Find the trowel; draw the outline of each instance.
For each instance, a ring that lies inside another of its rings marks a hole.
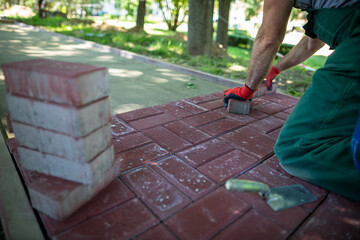
[[[226,182],[225,186],[229,191],[246,192],[258,192],[264,199],[271,208],[276,211],[308,203],[318,199],[304,187],[300,184],[274,187],[270,188],[268,185],[261,182],[247,180],[235,179],[231,179]]]

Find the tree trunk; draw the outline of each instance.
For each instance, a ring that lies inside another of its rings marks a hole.
[[[39,18],[45,19],[46,17],[45,4],[45,0],[38,0]]]
[[[228,45],[228,28],[229,14],[230,10],[231,0],[219,0],[219,15],[217,31],[216,42],[220,44],[226,49]]]
[[[213,18],[214,0],[189,0],[189,12],[188,31],[188,35],[187,49],[191,55],[211,55],[212,51],[213,22]]]
[[[136,29],[139,31],[143,31],[144,29],[144,22],[146,11],[146,0],[139,0],[138,9],[137,7],[137,12]]]

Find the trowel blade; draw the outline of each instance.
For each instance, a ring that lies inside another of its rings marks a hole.
[[[304,204],[317,200],[317,198],[305,188],[302,185],[299,184],[295,185],[282,186],[270,188],[270,193],[266,201],[271,208],[275,211],[276,211]]]

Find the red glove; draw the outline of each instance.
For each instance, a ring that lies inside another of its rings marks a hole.
[[[267,85],[267,89],[270,90],[272,89],[272,81],[280,72],[281,71],[276,68],[272,66],[267,76],[266,75]]]
[[[250,89],[248,86],[244,85],[243,87],[238,87],[225,90],[223,94],[223,102],[225,107],[227,107],[229,99],[233,99],[237,100],[244,101],[251,99],[253,97],[255,90]]]

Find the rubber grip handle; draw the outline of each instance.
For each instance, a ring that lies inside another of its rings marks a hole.
[[[225,185],[226,189],[230,191],[247,192],[253,192],[266,193],[270,191],[270,189],[268,185],[261,182],[247,180],[235,179],[230,179],[232,180],[228,180]]]

